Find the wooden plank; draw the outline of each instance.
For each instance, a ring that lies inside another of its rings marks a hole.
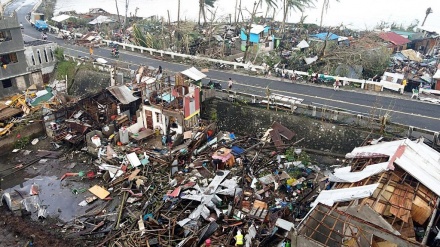
[[[101,187],[97,185],[94,186],[90,188],[89,189],[90,192],[96,196],[101,199],[105,199],[109,194],[110,196],[110,192],[109,192],[102,187]]]
[[[422,225],[425,224],[426,220],[431,216],[432,210],[431,208],[426,201],[425,201],[418,196],[417,195],[413,203],[411,211],[411,215],[415,222],[416,222]]]
[[[390,211],[390,213],[407,223],[411,215],[410,210],[411,212],[412,204],[412,198],[414,198],[414,189],[408,186],[400,186],[396,187],[393,194],[390,199],[391,206]]]

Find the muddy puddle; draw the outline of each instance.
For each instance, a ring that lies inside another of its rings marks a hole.
[[[10,192],[37,183],[39,192],[38,195],[40,202],[40,207],[45,208],[47,213],[47,216],[51,218],[57,218],[62,221],[65,222],[69,221],[77,216],[85,214],[88,209],[96,205],[90,204],[84,207],[77,205],[87,197],[92,196],[92,194],[86,190],[89,188],[87,184],[82,181],[65,180],[61,181],[59,177],[53,176],[37,176],[9,189],[6,189],[5,192]],[[37,219],[37,212],[32,212],[32,219]]]

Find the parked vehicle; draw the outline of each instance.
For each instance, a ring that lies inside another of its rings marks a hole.
[[[35,25],[35,28],[39,31],[47,31],[49,30],[49,26],[48,25],[45,21],[39,20],[37,22],[36,20],[34,27]]]
[[[222,87],[220,83],[219,82],[215,82],[211,80],[205,85],[203,85],[203,88],[211,88],[219,90],[222,90]]]
[[[317,82],[319,83],[328,84],[332,84],[336,81],[334,77],[322,75],[321,74],[318,78]]]
[[[33,12],[31,13],[30,13],[29,17],[29,21],[33,27],[36,25],[37,21],[45,21],[45,17],[43,13],[39,13]]]

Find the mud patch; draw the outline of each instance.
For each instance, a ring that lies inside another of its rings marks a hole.
[[[37,176],[15,187],[5,190],[5,192],[13,191],[28,185],[36,183],[39,187],[39,191],[40,207],[46,208],[48,215],[52,218],[57,218],[61,221],[68,222],[76,216],[84,214],[87,207],[78,206],[79,203],[84,200],[86,196],[92,196],[87,190],[88,189],[87,184],[81,182],[65,180],[61,182],[60,178],[53,176],[49,177]],[[37,220],[37,214],[32,211],[32,219]]]

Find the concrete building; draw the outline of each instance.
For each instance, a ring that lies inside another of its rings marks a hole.
[[[25,42],[24,43],[20,25],[15,15],[11,17],[3,16],[0,20],[0,98],[23,92],[31,85],[35,84],[39,88],[43,88],[43,74],[50,73],[54,70],[55,58],[53,52],[55,48],[54,44],[48,45],[51,43],[39,41]],[[25,57],[27,53],[29,56]]]
[[[28,68],[29,71],[36,71],[40,70],[43,76],[52,73],[55,67],[56,59],[54,53],[57,47],[56,43],[40,40],[36,40],[32,41],[24,41],[25,49],[25,55]]]

